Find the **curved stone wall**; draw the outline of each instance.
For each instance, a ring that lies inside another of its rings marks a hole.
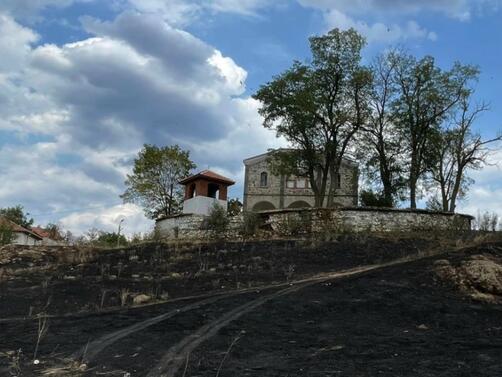
[[[471,229],[471,223],[474,218],[468,215],[436,212],[421,210],[397,209],[358,207],[342,207],[329,209],[310,209],[312,208],[274,210],[258,213],[262,218],[262,224],[266,230],[261,236],[272,237],[296,236],[305,237],[314,236],[318,234],[330,234],[372,232],[382,233],[387,232],[411,232],[466,231]],[[156,230],[163,239],[205,240],[211,237],[211,232],[203,227],[205,217],[200,215],[179,215],[157,221]],[[243,216],[231,217],[227,231],[220,237],[230,239],[236,239],[240,238],[243,225]]]
[[[281,234],[290,233],[319,233],[328,231],[339,232],[391,232],[414,231],[429,231],[452,230],[457,231],[470,230],[473,217],[468,215],[420,210],[360,207],[343,207],[334,209],[304,209],[268,211],[262,214],[275,232]]]

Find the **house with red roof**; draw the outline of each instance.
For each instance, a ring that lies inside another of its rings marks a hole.
[[[43,237],[39,235],[31,230],[23,227],[19,225],[4,217],[0,217],[0,227],[5,230],[11,231],[12,233],[11,244],[32,246],[35,245],[42,245]]]
[[[42,237],[42,243],[43,245],[54,246],[59,246],[67,244],[63,241],[63,240],[61,236],[41,227],[32,227],[31,230],[34,233]]]

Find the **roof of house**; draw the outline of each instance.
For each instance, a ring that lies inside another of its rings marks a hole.
[[[214,172],[209,170],[205,170],[200,172],[183,179],[178,183],[183,184],[187,184],[198,179],[203,179],[211,181],[215,181],[229,185],[232,185],[236,183],[232,180]]]
[[[245,165],[249,165],[254,164],[263,160],[267,159],[272,153],[277,152],[283,152],[292,151],[295,149],[289,148],[280,148],[276,149],[271,149],[264,153],[244,159],[243,161]],[[343,157],[342,160],[342,164],[347,165],[354,167],[358,167],[359,165],[357,162],[347,157]]]
[[[50,234],[47,230],[40,227],[33,227],[32,226],[31,231],[35,233],[41,237],[44,238],[51,238]]]
[[[24,233],[29,235],[40,240],[44,239],[43,238],[43,237],[36,233],[30,230],[19,225],[4,217],[0,216],[0,224],[7,225],[11,227],[13,232],[18,233]]]

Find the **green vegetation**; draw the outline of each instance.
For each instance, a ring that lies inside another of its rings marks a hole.
[[[159,147],[152,145],[145,144],[143,148],[134,162],[133,174],[127,176],[125,183],[127,189],[120,197],[126,202],[137,203],[143,207],[147,217],[154,219],[160,216],[167,216],[175,214],[180,211],[183,197],[182,187],[178,183],[181,179],[189,175],[190,171],[196,167],[194,163],[190,160],[190,154],[176,145],[169,147]]]
[[[392,207],[407,198],[411,208],[415,208],[424,188],[435,193],[434,206],[444,211],[454,212],[458,200],[464,197],[472,181],[466,175],[466,170],[483,168],[490,152],[489,145],[502,139],[502,135],[485,141],[472,129],[481,114],[489,109],[485,104],[473,104],[474,86],[480,75],[478,67],[456,63],[449,69],[440,68],[432,56],[419,58],[398,50],[392,50],[380,55],[368,67],[361,64],[361,53],[366,40],[353,29],[345,31],[335,29],[324,35],[310,38],[311,59],[305,63],[295,61],[291,67],[261,87],[253,97],[262,103],[261,112],[264,127],[274,130],[289,142],[291,149],[277,152],[271,159],[274,173],[307,177],[314,193],[316,206],[333,206],[334,191],[341,162],[344,157],[356,157],[361,160],[368,190],[363,191],[363,205]]]
[[[312,57],[309,63],[296,62],[287,70],[259,89],[253,97],[263,103],[259,113],[265,118],[263,124],[266,128],[275,129],[278,136],[284,137],[294,150],[276,154],[277,166],[286,174],[304,175],[308,178],[315,196],[315,206],[322,207],[327,197],[327,206],[332,206],[336,178],[343,158],[353,143],[355,134],[362,129],[368,114],[366,100],[371,85],[371,72],[361,65],[361,51],[365,44],[365,39],[354,30],[343,31],[335,29],[323,36],[309,38]]]
[[[11,225],[6,222],[1,222],[0,220],[0,246],[6,245],[11,243],[13,239],[13,230]]]
[[[226,211],[221,205],[215,203],[211,209],[209,214],[206,218],[204,224],[204,228],[210,231],[215,238],[221,238],[227,229],[230,221]]]
[[[29,229],[34,224],[34,219],[29,217],[29,213],[26,213],[23,206],[18,205],[13,207],[8,207],[0,209],[0,216],[6,218],[16,224]]]

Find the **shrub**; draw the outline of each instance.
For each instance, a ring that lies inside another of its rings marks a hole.
[[[7,223],[1,222],[1,218],[0,221],[0,246],[10,244],[14,238],[12,226],[11,226]]]
[[[211,209],[208,216],[206,218],[203,225],[204,228],[212,232],[214,236],[218,236],[218,237],[223,235],[227,229],[230,221],[227,215],[227,213],[223,207],[216,203],[215,203]]]
[[[244,236],[246,236],[250,237],[255,235],[260,227],[262,223],[262,220],[259,214],[254,212],[244,212],[243,215],[243,220],[241,232]]]
[[[366,207],[393,207],[394,205],[393,203],[386,200],[381,193],[378,193],[371,190],[363,190],[360,194],[361,206]]]
[[[311,234],[312,217],[309,212],[301,212],[297,214],[288,214],[276,223],[278,233],[284,236],[297,236],[302,235]]]

